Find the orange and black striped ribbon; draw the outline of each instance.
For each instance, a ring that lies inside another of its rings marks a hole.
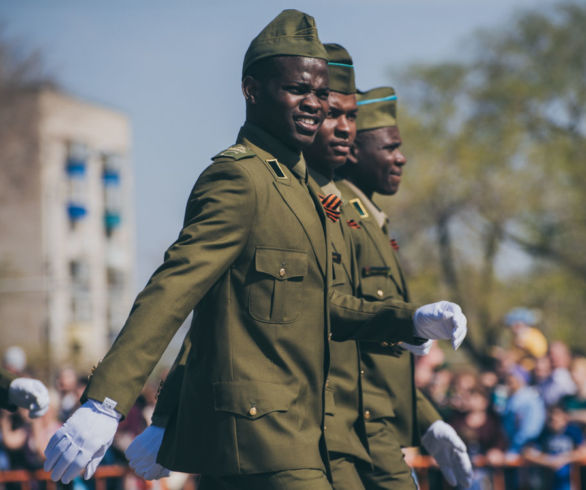
[[[356,229],[360,229],[361,227],[358,222],[357,222],[353,219],[349,219],[351,220],[347,220],[347,223],[349,227]]]
[[[396,239],[392,238],[391,237],[390,243],[393,249],[397,251],[400,249],[399,245]]]
[[[342,201],[339,197],[334,194],[328,194],[327,196],[319,195],[321,201],[325,212],[329,219],[336,223],[340,219],[340,208]]]

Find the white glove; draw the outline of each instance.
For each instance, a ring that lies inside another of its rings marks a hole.
[[[448,483],[453,486],[459,485],[465,488],[469,488],[472,482],[472,464],[468,455],[466,446],[453,428],[448,424],[439,419],[430,426],[421,439],[423,445],[427,452],[434,457],[438,464],[440,469]]]
[[[157,455],[161,445],[165,430],[165,428],[151,425],[138,435],[128,447],[125,453],[131,467],[137,475],[147,480],[151,480],[169,476],[170,471],[156,462]]]
[[[44,464],[45,471],[52,471],[51,476],[52,481],[61,481],[66,485],[84,470],[84,480],[91,478],[113,440],[121,415],[113,409],[117,403],[107,398],[102,403],[93,400],[89,400],[76,410],[60,429],[53,436],[49,442],[45,451],[46,460]]]
[[[446,301],[439,302],[425,305],[416,310],[413,318],[415,326],[415,332],[417,336],[429,339],[450,339],[454,350],[458,348],[466,336],[467,330],[467,321],[459,305]]]
[[[36,418],[42,416],[48,411],[49,405],[49,394],[47,389],[41,381],[34,379],[21,377],[13,380],[9,386],[8,397],[10,402],[15,405],[29,410],[29,414],[31,418]]]
[[[422,356],[427,355],[430,351],[432,347],[434,341],[431,339],[420,345],[416,345],[403,342],[400,343],[400,346],[417,356]]]

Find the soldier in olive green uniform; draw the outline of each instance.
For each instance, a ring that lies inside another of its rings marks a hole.
[[[350,180],[338,181],[337,185],[351,208],[351,229],[360,271],[360,296],[372,300],[384,300],[388,298],[399,298],[407,302],[410,300],[406,283],[398,259],[396,242],[389,239],[388,218],[371,200],[374,191],[389,195],[397,192],[403,165],[407,162],[399,149],[401,141],[396,122],[396,96],[393,89],[383,87],[359,95],[356,146],[356,163],[348,164],[344,169]],[[404,462],[401,447],[420,445],[420,435],[427,434],[431,447],[435,447],[433,439],[437,428],[443,429],[442,435],[449,432],[450,441],[440,449],[446,453],[457,449],[457,461],[444,464],[442,468],[446,470],[451,483],[456,483],[451,476],[452,469],[460,477],[460,483],[465,485],[469,466],[464,445],[454,432],[447,429],[430,403],[414,386],[413,367],[413,355],[400,345],[383,342],[377,345],[361,342],[361,351],[364,373],[362,382],[366,425],[374,470],[361,473],[366,488],[415,489],[409,466]],[[433,424],[434,430],[427,432]]]
[[[328,339],[366,338],[381,341],[415,341],[414,313],[400,301],[389,300],[383,307],[330,289],[332,261],[328,232],[331,223],[308,180],[305,161],[299,150],[311,144],[327,110],[327,55],[317,36],[313,18],[297,11],[284,11],[254,39],[244,59],[243,90],[247,103],[247,118],[236,145],[218,154],[196,182],[188,202],[183,230],[138,298],[121,333],[90,379],[84,403],[48,443],[45,468],[53,471],[52,478],[68,483],[84,468],[86,478],[91,477],[115,433],[120,416],[129,410],[152,368],[190,310],[197,308],[190,332],[192,347],[185,367],[177,410],[169,419],[159,455],[159,462],[170,469],[203,475],[200,488],[327,489],[327,454],[323,434],[325,386],[329,357]],[[461,330],[455,323],[447,335],[439,321],[440,338],[451,338]]]

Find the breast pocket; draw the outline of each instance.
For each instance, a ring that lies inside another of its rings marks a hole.
[[[308,266],[308,257],[305,251],[288,250],[269,248],[256,248],[255,255],[253,276],[249,289],[249,313],[256,320],[273,323],[288,323],[297,319],[302,308],[302,294],[303,282]]]

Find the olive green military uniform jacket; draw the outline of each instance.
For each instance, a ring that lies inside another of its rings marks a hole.
[[[172,470],[213,475],[248,474],[299,468],[324,468],[328,459],[323,438],[325,383],[329,359],[330,318],[346,318],[330,332],[341,340],[354,337],[390,341],[413,337],[412,317],[393,304],[379,311],[369,303],[329,290],[331,258],[324,228],[328,224],[318,198],[307,187],[304,157],[288,149],[259,128],[247,123],[242,129],[236,145],[219,154],[198,179],[189,198],[183,228],[176,242],[166,251],[165,260],[136,299],[127,322],[111,348],[92,375],[83,397],[102,401],[106,396],[116,401],[119,412],[126,414],[177,329],[192,308],[196,310],[190,332],[192,346],[187,359],[176,413],[169,419],[158,458],[160,463]]]
[[[346,456],[352,456],[366,462],[371,463],[363,417],[360,378],[360,357],[358,341],[353,340],[341,342],[331,342],[330,347],[330,369],[326,384],[325,423],[325,436],[329,455],[336,453]],[[331,244],[332,262],[332,287],[341,293],[356,296],[359,274],[350,232],[343,227],[346,204],[340,206],[340,219],[331,223],[329,236]],[[342,198],[341,194],[332,181],[309,167],[309,173],[316,187],[315,192],[324,195],[332,193]]]
[[[413,372],[414,366],[413,355],[398,345],[385,342],[375,344],[361,342],[361,354],[364,374],[363,381],[364,415],[368,424],[384,419],[391,419],[402,446],[420,445],[419,437],[434,422],[441,418],[428,400],[415,388]],[[399,298],[408,303],[409,297],[407,286],[397,256],[390,243],[390,238],[384,230],[386,224],[381,225],[375,218],[376,206],[352,184],[347,181],[337,181],[336,184],[352,209],[346,213],[354,219],[358,226],[351,227],[360,274],[360,296],[373,300],[384,300],[390,298]]]
[[[9,398],[9,386],[11,382],[15,379],[15,376],[5,370],[0,368],[0,408],[11,410],[15,409],[14,405],[10,403]]]
[[[330,366],[329,375],[326,380],[325,403],[325,422],[324,429],[328,452],[353,456],[370,463],[370,458],[367,451],[367,441],[362,412],[362,405],[360,383],[360,360],[358,343],[352,340],[330,343]],[[344,206],[341,206],[341,219],[329,227],[332,258],[332,286],[344,294],[355,294],[354,284],[358,279],[358,271],[351,241],[351,234],[344,229]],[[161,386],[152,419],[153,424],[162,427],[166,426],[170,415],[175,412],[188,353],[191,345],[188,334],[165,382]],[[309,168],[309,184],[316,195],[326,195],[330,193],[341,195],[330,180]]]

